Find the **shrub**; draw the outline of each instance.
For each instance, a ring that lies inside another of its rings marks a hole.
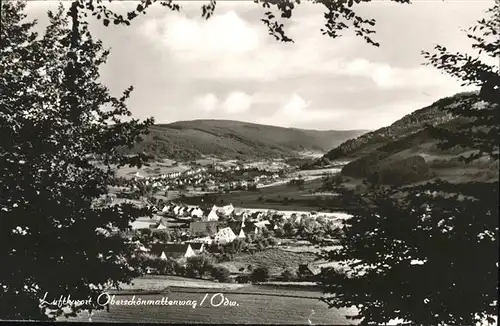
[[[270,276],[270,275],[268,267],[264,266],[256,268],[252,271],[251,278],[252,282],[264,282],[268,280]]]
[[[275,246],[277,244],[277,240],[273,237],[269,237],[268,240],[268,245],[273,246]]]
[[[230,272],[227,268],[220,266],[216,266],[211,269],[211,276],[220,282],[226,282],[229,280],[230,276]]]
[[[208,257],[204,255],[199,255],[201,256],[196,256],[187,258],[186,266],[185,268],[187,275],[203,277],[207,271],[208,273],[212,267],[212,260],[208,258]]]
[[[186,275],[186,268],[182,265],[178,263],[176,264],[175,265],[175,274],[179,276],[183,276]]]
[[[225,253],[220,256],[220,262],[224,262],[231,261],[234,259],[233,255],[229,253]]]
[[[285,269],[282,273],[282,277],[283,281],[287,282],[290,281],[295,280],[297,277],[296,273],[293,270],[289,269]]]
[[[247,275],[241,275],[237,277],[236,278],[236,282],[239,283],[249,283],[250,281],[250,277]]]
[[[129,264],[135,268],[137,268],[143,272],[144,273],[149,269],[147,268],[152,268],[151,263],[152,257],[147,256],[142,254],[141,254],[134,256],[129,262]]]
[[[167,242],[171,241],[171,237],[168,231],[167,230],[163,230],[159,232],[151,232],[151,236],[152,238],[157,240],[160,242]]]
[[[285,233],[283,229],[280,227],[278,227],[278,228],[274,230],[275,236],[280,238],[283,237],[284,237]]]
[[[251,233],[248,234],[247,233],[245,238],[246,239],[244,239],[246,243],[252,243],[255,239],[255,235]]]
[[[151,270],[153,273],[163,275],[172,275],[177,274],[177,269],[179,268],[179,264],[177,261],[170,259],[162,259],[158,257],[154,257],[146,255],[140,255],[134,258],[130,263],[132,266],[137,267],[144,271]]]

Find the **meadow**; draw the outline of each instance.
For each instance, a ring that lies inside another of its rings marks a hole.
[[[302,251],[303,252],[293,252],[284,250],[280,248],[272,248],[251,254],[246,253],[235,255],[233,261],[221,263],[221,265],[229,269],[231,272],[236,273],[241,268],[247,268],[250,264],[254,268],[260,266],[266,266],[269,268],[271,275],[280,275],[284,269],[290,268],[296,271],[300,264],[306,264],[316,260],[316,256],[314,253]]]
[[[185,200],[185,204],[198,205],[202,203],[209,204],[214,204],[218,206],[232,204],[236,207],[240,207],[256,209],[264,209],[294,211],[323,211],[341,210],[340,206],[336,204],[335,196],[331,194],[315,194],[324,182],[320,178],[314,180],[305,182],[302,186],[283,184],[260,188],[256,191],[237,191],[226,193],[214,193],[201,196],[188,196]]]

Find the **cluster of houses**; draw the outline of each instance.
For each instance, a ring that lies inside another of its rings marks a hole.
[[[169,190],[187,187],[189,186],[194,187],[201,187],[210,185],[216,183],[211,177],[206,168],[200,167],[200,168],[188,170],[183,172],[174,172],[153,177],[143,177],[138,172],[135,176],[134,181],[143,181],[146,186],[151,186],[154,191],[165,190]],[[135,184],[134,187],[138,187]]]
[[[256,235],[266,230],[273,230],[279,227],[280,219],[276,219],[276,214],[284,219],[292,218],[295,223],[299,222],[305,216],[300,214],[282,215],[272,211],[262,211],[236,208],[231,204],[224,206],[213,206],[205,208],[177,203],[169,203],[161,207],[157,207],[154,222],[147,227],[153,232],[165,232],[178,228],[186,237],[180,242],[155,243],[148,251],[153,255],[162,259],[173,259],[181,264],[185,264],[188,258],[202,254],[208,246],[219,244],[223,245],[231,243],[237,239],[244,239],[252,234]],[[321,267],[311,263],[300,266],[298,272],[302,279],[312,278],[321,272]],[[314,212],[308,216],[315,216]]]
[[[278,178],[277,174],[270,178],[265,175],[256,177],[252,180],[234,180],[229,176],[222,178],[216,178],[213,172],[209,169],[203,167],[181,172],[176,172],[153,177],[144,177],[137,173],[131,183],[131,190],[138,190],[137,181],[141,181],[147,186],[151,186],[153,191],[164,191],[181,189],[195,191],[216,191],[239,190],[248,190],[256,188],[264,183],[269,182]],[[221,172],[228,172],[226,171],[218,171]]]
[[[165,260],[170,258],[176,260],[180,263],[186,263],[187,258],[191,257],[196,256],[204,252],[205,246],[203,243],[157,243],[152,245],[150,252],[153,255]]]
[[[215,205],[206,209],[195,206],[180,204],[167,204],[160,210],[156,214],[162,217],[157,223],[151,226],[152,230],[173,228],[177,225],[182,225],[191,235],[204,234],[207,236],[192,240],[209,244],[215,243],[222,244],[233,242],[236,238],[245,238],[247,233],[252,233],[257,234],[266,226],[272,224],[268,221],[262,219],[266,216],[264,212],[255,212],[252,214],[245,209],[235,208],[232,204],[220,207]],[[220,229],[221,224],[230,225]]]
[[[278,226],[266,219],[266,212],[256,212],[252,213],[243,209],[235,208],[232,204],[219,207],[215,205],[205,210],[197,206],[191,206],[180,204],[167,204],[157,211],[154,217],[154,223],[144,224],[136,228],[148,228],[153,232],[166,232],[170,230],[178,229],[182,235],[190,235],[190,239],[176,247],[168,245],[161,250],[155,249],[151,252],[160,257],[165,258],[170,254],[171,250],[182,248],[183,258],[191,257],[204,250],[204,245],[220,244],[222,245],[230,243],[238,239],[244,239],[250,234],[258,234],[262,232],[266,229],[271,230]]]

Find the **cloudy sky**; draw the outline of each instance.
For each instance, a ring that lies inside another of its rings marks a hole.
[[[378,0],[358,7],[358,13],[377,20],[375,39],[382,45],[378,48],[369,45],[348,31],[340,39],[332,39],[321,34],[324,9],[319,5],[305,3],[297,7],[291,19],[284,21],[287,33],[296,43],[279,43],[270,35],[261,21],[264,9],[252,2],[218,1],[215,16],[206,21],[200,17],[202,2],[179,2],[183,8],[179,14],[156,4],[144,15],[132,21],[131,26],[115,26],[103,27],[101,23],[91,21],[93,33],[112,49],[107,64],[102,67],[102,79],[116,95],[130,85],[136,87],[128,103],[134,117],[142,118],[153,116],[158,123],[207,118],[236,120],[290,127],[313,129],[374,129],[388,125],[406,114],[430,104],[437,99],[464,90],[459,83],[431,67],[422,66],[421,50],[431,50],[435,44],[443,44],[453,51],[469,51],[470,43],[461,30],[472,25],[494,1],[462,0],[416,0],[410,5]],[[58,1],[30,1],[27,9],[30,18],[38,18],[41,27],[46,21],[46,11],[57,7]],[[123,12],[136,6],[134,1],[112,4],[112,9]]]

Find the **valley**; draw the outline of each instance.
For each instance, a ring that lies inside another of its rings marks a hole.
[[[139,256],[146,275],[134,281],[136,285],[125,285],[116,295],[125,296],[132,290],[148,297],[155,297],[162,293],[178,293],[185,296],[195,292],[219,291],[237,297],[247,304],[245,312],[256,321],[256,312],[248,302],[264,296],[290,297],[290,304],[305,305],[310,298],[299,298],[301,291],[310,291],[314,297],[321,295],[313,284],[324,268],[340,268],[338,262],[324,260],[319,254],[338,249],[343,223],[352,216],[335,189],[342,186],[362,195],[367,182],[384,186],[414,186],[438,179],[454,182],[477,180],[492,180],[498,177],[498,162],[485,159],[468,164],[458,158],[467,153],[460,148],[441,149],[430,133],[429,125],[452,126],[462,123],[443,113],[447,105],[454,105],[463,98],[474,98],[475,94],[466,93],[444,99],[399,120],[390,126],[341,142],[348,134],[344,133],[328,143],[339,143],[329,152],[323,149],[329,146],[323,138],[328,132],[307,132],[310,137],[300,144],[284,141],[294,133],[305,135],[303,131],[261,126],[259,132],[273,130],[278,132],[275,136],[246,133],[244,137],[254,137],[252,142],[246,142],[245,148],[219,136],[217,142],[194,152],[184,143],[187,155],[167,155],[156,147],[142,147],[155,158],[142,168],[121,168],[116,171],[116,180],[107,197],[101,199],[108,205],[126,201],[149,209],[150,215],[137,219],[124,236],[141,245]],[[154,127],[167,138],[172,127],[180,134],[187,130],[215,134],[222,130],[239,130],[257,128],[243,123],[211,121],[186,122]],[[124,314],[115,308],[113,313],[98,313],[96,320],[122,320]],[[257,150],[247,144],[261,144],[264,138],[268,143]],[[334,309],[321,315],[339,318]],[[141,308],[141,315],[150,313],[151,308]],[[207,316],[203,311],[199,318],[206,320]],[[186,307],[178,311],[185,314]],[[168,141],[176,142],[175,137]]]

